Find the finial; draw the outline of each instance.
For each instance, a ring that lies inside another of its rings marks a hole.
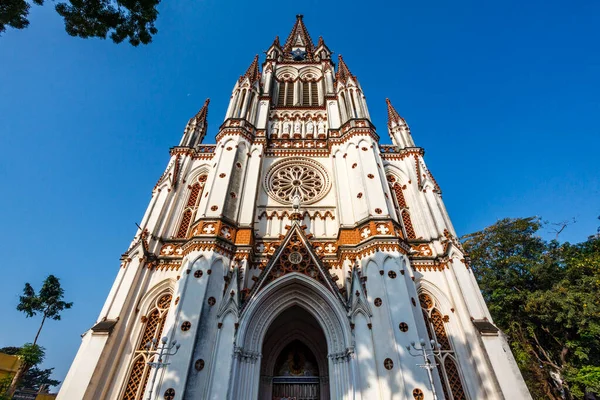
[[[297,14],[296,17],[298,19],[303,19],[303,15],[301,14]]]

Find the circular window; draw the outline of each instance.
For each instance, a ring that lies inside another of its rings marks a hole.
[[[181,328],[182,331],[188,331],[191,327],[191,323],[188,321],[186,321],[182,323]]]
[[[413,397],[417,400],[423,400],[424,398],[424,394],[422,391],[422,390],[417,388],[413,390]]]
[[[374,301],[374,303],[376,307],[380,307],[382,304],[382,299],[380,298],[376,298]]]
[[[196,272],[195,270],[194,277],[199,278],[203,276],[203,274],[202,270],[197,270]]]
[[[330,183],[328,175],[324,167],[320,164],[310,159],[298,158],[291,158],[275,163],[268,172],[265,179],[265,188],[270,197],[283,204],[292,204],[294,197],[300,196],[302,204],[311,204],[323,198],[327,193],[330,187]]]
[[[216,303],[216,299],[213,297],[209,297],[208,301],[207,301],[210,306],[214,306]]]
[[[399,324],[399,328],[401,332],[407,332],[408,330],[408,324],[404,322],[402,322]]]
[[[198,372],[199,371],[203,370],[205,365],[205,361],[202,359],[197,359],[195,363],[195,368]]]
[[[164,399],[167,400],[173,400],[175,397],[175,390],[172,388],[170,388],[166,390],[164,394]]]
[[[386,358],[384,361],[384,366],[387,370],[391,370],[393,367],[393,362],[390,358]]]
[[[388,275],[391,279],[395,279],[397,275],[395,271],[390,271],[389,270]]]

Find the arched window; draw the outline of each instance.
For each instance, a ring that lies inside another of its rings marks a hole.
[[[389,183],[393,186],[391,188],[395,196],[396,200],[396,210],[404,226],[405,232],[408,239],[415,239],[416,235],[413,227],[409,211],[404,197],[402,188],[398,182],[394,182],[395,180]],[[389,176],[387,180],[390,180]]]
[[[466,400],[466,397],[461,379],[459,370],[452,345],[446,331],[445,324],[449,320],[449,316],[443,316],[437,307],[432,297],[425,293],[420,293],[419,299],[428,333],[430,340],[435,340],[439,345],[439,350],[435,356],[437,368],[444,393],[446,399],[453,400]]]
[[[183,212],[179,227],[175,236],[177,238],[185,238],[187,237],[190,225],[191,224],[199,203],[203,190],[206,181],[207,175],[200,175],[194,184],[190,186],[190,192],[186,206]]]
[[[316,82],[312,81],[302,81],[302,106],[319,106],[318,95],[318,87]]]
[[[140,340],[136,348],[123,394],[122,400],[142,400],[148,381],[150,370],[148,363],[154,356],[147,357],[145,344],[150,343],[150,350],[154,349],[156,345],[151,342],[155,338],[158,344],[164,327],[164,322],[168,312],[172,298],[171,294],[163,294],[157,298],[146,315],[141,320],[144,326]]]
[[[246,97],[246,92],[245,88],[242,92],[241,100],[238,105],[237,115],[236,117],[240,118],[242,117],[241,113],[243,108]]]

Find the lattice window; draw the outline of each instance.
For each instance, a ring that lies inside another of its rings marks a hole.
[[[410,215],[407,210],[403,210],[401,215],[404,226],[406,232],[407,238],[411,239],[415,239],[416,235],[411,221]]]
[[[429,294],[422,293],[419,297],[429,337],[432,340],[436,340],[440,347],[435,357],[439,376],[441,381],[444,393],[446,399],[453,400],[466,400],[463,385],[461,380],[459,368],[455,360],[455,355],[448,336],[445,325],[445,321],[448,322],[448,317],[443,317],[442,314],[436,306],[435,302]]]
[[[448,381],[454,400],[466,400],[466,398],[457,365],[452,357],[448,356],[444,362],[444,367]]]
[[[129,374],[121,400],[138,400],[142,399],[149,377],[149,367],[147,363],[151,361],[152,355],[148,358],[145,352],[146,343],[151,343],[154,338],[159,343],[163,330],[165,321],[172,298],[171,294],[164,294],[157,299],[149,311],[147,316],[142,318],[144,325],[143,331],[132,361]],[[155,345],[151,344],[150,350],[154,349]]]
[[[392,187],[391,188],[395,196],[396,200],[396,209],[401,219],[405,229],[406,235],[408,239],[416,239],[416,234],[412,222],[409,211],[407,209],[407,204],[403,192],[402,188],[399,183],[394,183]],[[395,179],[390,181],[392,184],[395,180]]]
[[[198,181],[191,186],[189,196],[187,201],[186,206],[182,215],[180,223],[175,238],[186,238],[188,234],[189,229],[198,206],[199,200],[201,197],[206,179],[206,175],[202,175],[196,180]]]

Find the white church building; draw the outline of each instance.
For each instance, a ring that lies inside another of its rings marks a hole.
[[[137,234],[121,260],[120,269],[96,324],[83,335],[82,343],[60,391],[58,400],[155,400],[160,399],[275,400],[502,399],[531,399],[506,340],[493,322],[445,208],[440,189],[423,158],[425,150],[415,145],[408,125],[387,99],[388,131],[393,145],[381,145],[360,84],[340,55],[336,66],[322,37],[314,44],[299,14],[285,43],[275,38],[260,69],[258,55],[234,86],[227,112],[213,144],[202,144],[207,131],[208,101],[188,123],[178,146],[171,148],[168,166],[156,185]],[[177,343],[157,366],[159,347],[167,346]]]

